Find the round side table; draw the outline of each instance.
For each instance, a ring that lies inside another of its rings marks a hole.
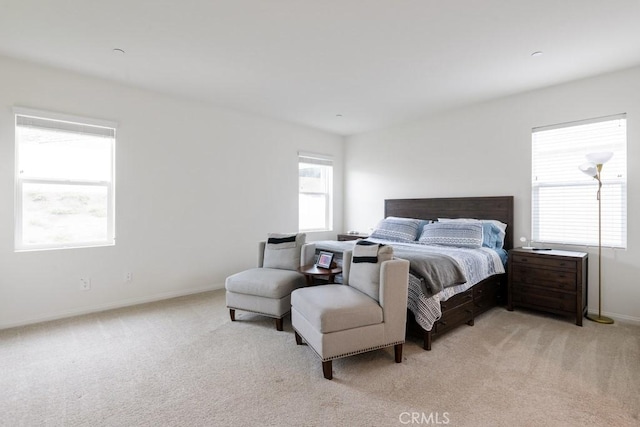
[[[336,275],[342,273],[342,268],[338,267],[326,268],[318,267],[314,264],[310,264],[298,268],[298,272],[299,272],[305,275],[307,286],[311,286],[315,284],[315,278],[323,277],[327,277],[328,281],[327,283],[333,283]]]

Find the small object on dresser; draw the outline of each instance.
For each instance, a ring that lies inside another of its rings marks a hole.
[[[529,240],[529,244],[526,246],[522,246],[522,249],[535,249],[532,245],[531,247],[531,243]],[[522,243],[526,243],[527,241],[526,237],[522,237],[519,239]]]

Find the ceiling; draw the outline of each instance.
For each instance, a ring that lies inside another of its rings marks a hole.
[[[360,133],[415,119],[443,110],[625,68],[640,65],[640,0],[184,0],[0,0],[0,54],[100,77],[143,88],[296,123],[343,135]],[[534,51],[544,54],[532,57]]]

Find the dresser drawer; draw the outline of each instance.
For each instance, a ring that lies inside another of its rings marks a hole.
[[[479,314],[492,307],[496,306],[499,302],[500,288],[499,283],[493,282],[489,282],[481,285],[474,286],[474,300],[475,314]]]
[[[474,319],[474,305],[472,299],[467,299],[466,303],[459,305],[455,308],[446,310],[446,318],[442,318],[435,323],[434,329],[436,333],[441,333],[458,326],[463,323],[472,322]],[[443,316],[445,315],[445,311],[443,308]]]
[[[441,309],[443,313],[454,309],[464,304],[469,303],[473,301],[473,291],[470,289],[462,293],[455,295],[447,300],[440,303]]]
[[[512,261],[514,265],[520,264],[531,265],[556,269],[563,269],[569,271],[577,271],[577,262],[575,261],[557,257],[548,257],[537,255],[514,254],[512,257]]]
[[[575,291],[577,284],[577,276],[575,271],[570,271],[561,269],[555,270],[544,268],[535,268],[529,265],[513,264],[511,271],[511,280],[515,283],[534,285],[562,290]]]
[[[512,297],[514,302],[520,305],[530,305],[538,307],[542,307],[553,310],[557,310],[569,312],[576,312],[576,297],[575,293],[569,293],[553,291],[539,288],[531,287],[524,285],[520,285],[513,288],[513,293]]]

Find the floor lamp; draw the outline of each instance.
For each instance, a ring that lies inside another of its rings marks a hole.
[[[601,173],[603,164],[610,160],[613,155],[613,152],[599,152],[586,155],[588,162],[583,164],[579,168],[581,171],[597,180],[598,184],[597,198],[598,202],[598,290],[599,294],[598,313],[597,315],[587,313],[586,318],[599,323],[608,324],[614,324],[613,319],[602,315],[601,311],[602,295],[601,288],[602,290],[602,261],[601,263],[602,239],[601,212],[601,187],[602,189]]]

